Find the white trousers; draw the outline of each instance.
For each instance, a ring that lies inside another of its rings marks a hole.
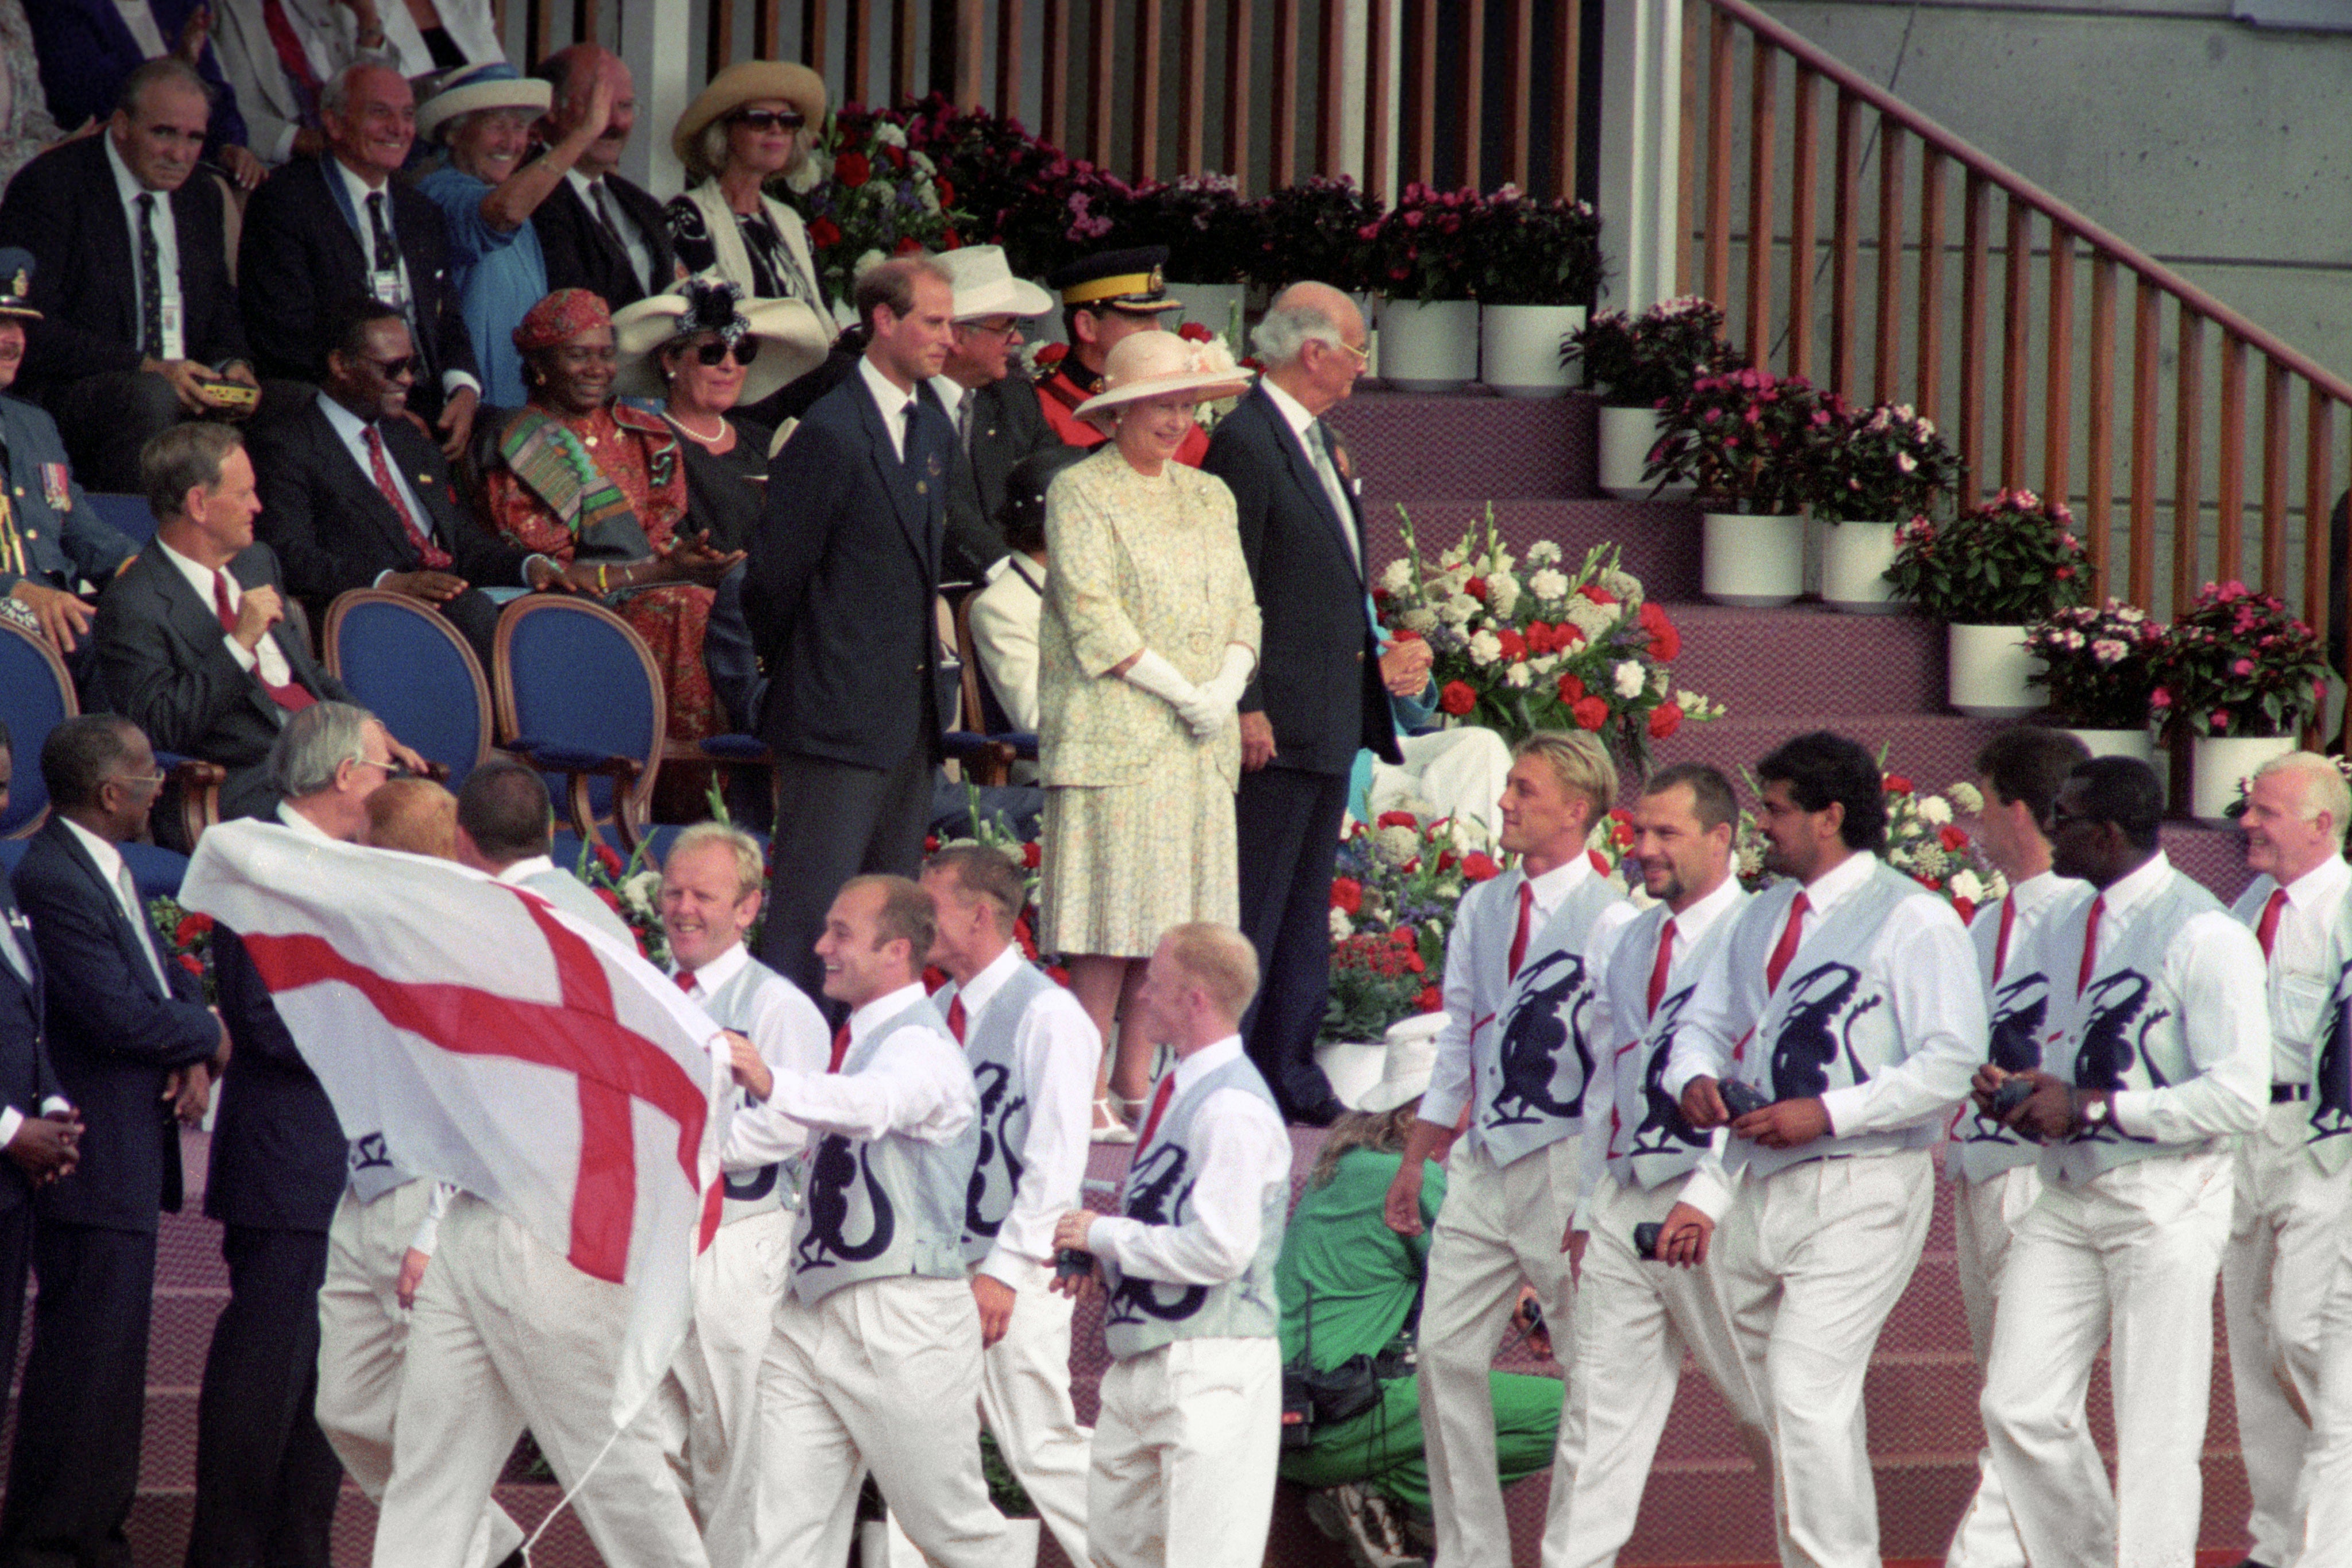
[[[2324,1312],[2322,1370],[2313,1413],[2313,1429],[2303,1477],[2308,1503],[2297,1568],[2352,1568],[2352,1231],[2343,1234],[2335,1276]]]
[[[410,1316],[397,1301],[400,1265],[425,1214],[433,1184],[419,1179],[383,1194],[372,1203],[362,1203],[347,1187],[330,1227],[328,1260],[320,1299],[320,1335],[316,1418],[348,1473],[372,1500],[381,1502],[394,1469],[394,1437]],[[523,1540],[522,1531],[495,1501],[485,1502],[463,1563],[469,1568],[502,1562]]]
[[[755,1493],[755,1562],[766,1568],[803,1568],[845,1561],[861,1479],[869,1469],[904,1532],[937,1568],[1002,1568],[1009,1563],[1007,1531],[987,1494],[978,1448],[982,1351],[977,1311],[967,1280],[906,1276],[839,1287],[812,1307],[788,1293],[779,1302],[760,1371],[759,1408],[762,1457]]]
[[[979,1397],[981,1414],[1010,1468],[1072,1563],[1084,1563],[1087,1546],[1087,1505],[1092,1433],[1077,1422],[1070,1392],[1070,1358],[1074,1301],[1050,1292],[1051,1269],[1033,1264],[1016,1289],[1013,1310],[1004,1336],[983,1352]]]
[[[1997,1466],[2028,1560],[2039,1568],[2192,1568],[2202,1495],[2200,1459],[2210,1393],[2213,1291],[2231,1210],[2231,1159],[2225,1151],[2147,1158],[2106,1172],[2086,1184],[2050,1184],[2018,1228],[2005,1269],[1982,1408]],[[2084,1416],[2085,1391],[2101,1343],[2110,1343],[2117,1479],[2113,1490]]]
[[[2240,1140],[2234,1158],[2235,1194],[2231,1231],[2222,1261],[2223,1301],[2239,1431],[2252,1502],[2248,1527],[2252,1558],[2273,1568],[2288,1568],[2299,1556],[2304,1509],[2297,1491],[2311,1436],[2309,1417],[2319,1393],[2325,1310],[2347,1218],[2352,1218],[2352,1164],[2331,1176],[2322,1172],[2304,1145],[2310,1128],[2307,1103],[2271,1106],[2261,1127]]]
[[[1270,1338],[1188,1338],[1114,1363],[1102,1378],[1088,1490],[1089,1562],[1096,1568],[1257,1568],[1265,1557],[1280,1441],[1281,1375],[1278,1342]]]
[[[1632,1247],[1635,1226],[1663,1221],[1680,1194],[1680,1181],[1648,1190],[1625,1187],[1605,1172],[1588,1201],[1591,1223],[1573,1304],[1573,1347],[1555,1458],[1542,1557],[1543,1568],[1607,1568],[1633,1531],[1650,1467],[1679,1382],[1685,1351],[1725,1397],[1755,1463],[1769,1471],[1769,1436],[1737,1351],[1711,1262],[1693,1270],[1640,1260]]]
[[[694,1278],[694,1318],[677,1358],[639,1420],[649,1425],[700,1529],[707,1553],[714,1564],[737,1564],[749,1561],[752,1540],[751,1492],[759,1466],[757,1402],[760,1368],[786,1277],[793,1215],[780,1208],[726,1224],[697,1261]]]
[[[1932,1216],[1934,1171],[1927,1150],[1881,1155],[1811,1160],[1760,1178],[1749,1172],[1716,1234],[1718,1286],[1731,1319],[1734,1339],[1772,1434],[1781,1558],[1791,1568],[1878,1568],[1878,1520],[1863,1402],[1864,1374],[1885,1321],[1914,1273]]]
[[[2025,1164],[1980,1181],[1961,1177],[1953,1183],[1955,1241],[1958,1278],[1974,1355],[1980,1370],[1989,1364],[2002,1272],[2016,1227],[2039,1197],[2042,1183],[2036,1166]],[[2026,1558],[1988,1444],[1979,1455],[1979,1483],[1948,1550],[1947,1568],[2024,1568]]]
[[[640,1418],[615,1435],[609,1407],[629,1310],[625,1287],[585,1275],[480,1199],[460,1193],[441,1225],[439,1248],[415,1300],[395,1433],[394,1476],[384,1496],[375,1540],[374,1568],[459,1568],[467,1537],[520,1434],[528,1428],[554,1471],[604,1562],[636,1568],[709,1568],[699,1533],[650,1425]]]
[[[1480,726],[1460,726],[1419,736],[1398,736],[1402,767],[1375,759],[1366,793],[1368,808],[1374,817],[1412,799],[1435,807],[1437,814],[1478,821],[1491,838],[1499,832],[1498,805],[1512,762],[1508,747],[1495,731]]]
[[[1579,1197],[1579,1138],[1570,1136],[1499,1168],[1485,1152],[1458,1143],[1447,1165],[1447,1188],[1432,1232],[1421,1326],[1418,1381],[1438,1555],[1451,1568],[1509,1568],[1512,1548],[1502,1502],[1489,1373],[1524,1281],[1535,1288],[1552,1333],[1564,1336],[1572,1322],[1573,1283],[1562,1241]]]

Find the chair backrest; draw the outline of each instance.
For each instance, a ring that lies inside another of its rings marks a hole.
[[[399,740],[449,769],[448,787],[455,790],[488,752],[492,737],[492,708],[488,684],[470,646],[441,615],[415,599],[379,590],[346,591],[331,603],[324,621],[324,663],[360,703],[375,714]]]
[[[964,595],[958,602],[954,615],[955,643],[961,664],[962,706],[966,727],[992,735],[1004,734],[1014,728],[987,681],[977,651],[971,625],[972,601],[977,596],[977,591]]]
[[[137,494],[86,492],[86,498],[100,517],[142,547],[154,535],[156,521],[145,497]]]
[[[65,665],[47,642],[8,622],[0,621],[0,721],[5,724],[14,761],[13,779],[5,810],[0,811],[0,839],[23,837],[36,831],[46,814],[49,800],[37,765],[42,747],[52,728],[79,711],[75,691]]]
[[[528,742],[633,758],[642,769],[625,805],[634,822],[645,822],[666,740],[667,705],[658,668],[643,639],[619,616],[589,600],[557,594],[531,594],[512,601],[500,616],[493,645],[493,689],[499,737],[502,742]],[[600,823],[613,816],[613,780],[600,778],[591,782],[591,804]],[[562,775],[548,775],[551,796],[561,800],[566,784]]]

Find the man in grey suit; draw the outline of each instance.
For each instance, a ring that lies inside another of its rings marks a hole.
[[[958,454],[952,463],[946,501],[943,576],[949,581],[980,581],[1009,549],[997,518],[1013,466],[1034,453],[1064,445],[1042,411],[1034,383],[1024,375],[1010,373],[1011,350],[1020,341],[1021,323],[1051,311],[1055,299],[1041,287],[1013,276],[1001,246],[973,245],[933,258],[953,281],[953,343],[941,371],[930,382],[957,434]]]
[[[553,819],[551,798],[540,774],[512,760],[493,760],[470,771],[457,795],[457,859],[505,883],[539,894],[561,910],[579,917],[621,941],[634,944],[635,938],[620,917],[577,877],[555,864],[551,859]]]

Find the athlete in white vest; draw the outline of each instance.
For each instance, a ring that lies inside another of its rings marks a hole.
[[[1074,995],[1026,960],[1011,937],[1026,897],[1021,872],[1003,852],[982,845],[958,845],[932,856],[921,877],[939,915],[931,959],[952,981],[932,998],[971,1061],[979,1098],[980,1145],[965,1204],[962,1243],[984,1343],[979,1407],[1008,1465],[1073,1563],[1085,1562],[1090,1431],[1077,1423],[1070,1394],[1071,1301],[1052,1292],[1055,1223],[1077,1203],[1089,1150],[1092,1088],[1101,1037]]]
[[[1723,1136],[1694,1131],[1660,1082],[1681,1017],[1701,974],[1720,959],[1727,935],[1748,897],[1730,871],[1738,805],[1727,779],[1704,764],[1678,764],[1650,776],[1633,809],[1632,857],[1654,904],[1637,916],[1618,943],[1604,978],[1607,1050],[1597,1053],[1587,1102],[1598,1122],[1583,1140],[1584,1197],[1567,1243],[1578,1272],[1565,1404],[1555,1459],[1544,1551],[1545,1568],[1607,1568],[1633,1530],[1650,1466],[1689,1352],[1726,1400],[1759,1469],[1770,1466],[1769,1437],[1737,1350],[1708,1257],[1709,1239],[1733,1193],[1717,1148]],[[1637,1251],[1636,1233],[1647,1226],[1656,1232],[1651,1251]]]
[[[2033,1090],[2006,1124],[2042,1141],[2042,1193],[2016,1231],[2005,1265],[1981,1406],[1998,1470],[2029,1562],[2036,1568],[2106,1568],[2110,1563],[2189,1565],[2199,1542],[2200,1456],[2210,1390],[2212,1295],[2232,1211],[2231,1137],[2256,1128],[2266,1107],[2272,1049],[2261,948],[2210,893],[2174,869],[2158,845],[2162,797],[2153,770],[2135,759],[2102,757],[2074,768],[2058,799],[2052,838],[2055,870],[2088,881],[2095,895],[2042,931],[2040,962],[2051,979],[2043,1067],[2024,1071]],[[2099,1346],[2111,1339],[2117,1479],[2113,1491],[2084,1414],[2084,1391]],[[1990,1061],[1976,1073],[1978,1109],[1987,1109],[2010,1072]]]
[[[705,821],[677,834],[664,860],[657,904],[679,988],[726,1030],[739,1095],[720,1160],[725,1174],[720,1229],[695,1262],[692,1322],[677,1359],[641,1418],[653,1424],[715,1563],[748,1562],[752,1542],[751,1497],[759,1465],[757,1401],[760,1367],[783,1285],[803,1129],[763,1103],[777,1071],[823,1071],[829,1058],[829,1034],[815,1006],[797,987],[750,956],[743,937],[759,915],[765,878],[762,853],[755,841],[733,828]]]
[[[2341,1233],[2336,1270],[2325,1316],[2322,1365],[2317,1396],[2312,1406],[2312,1432],[2302,1477],[2307,1506],[2297,1568],[2352,1568],[2352,1228]],[[2348,1067],[2344,1045],[2346,1008],[2352,1007],[2352,996],[2339,990],[2335,1002],[2339,1021],[2329,1035],[2336,1054],[2326,1058],[2325,1078],[2339,1104],[2352,1104],[2352,1067]],[[2335,1137],[2352,1133],[2352,1117],[2338,1117],[2346,1125]]]
[[[1114,1363],[1102,1378],[1087,1500],[1088,1562],[1099,1568],[1256,1568],[1265,1556],[1280,1441],[1281,1374],[1274,1273],[1289,1199],[1290,1140],[1271,1092],[1243,1051],[1238,1024],[1257,988],[1258,967],[1250,942],[1233,927],[1199,922],[1171,928],[1150,961],[1137,1007],[1150,1040],[1171,1047],[1177,1061],[1154,1087],[1118,1216],[1070,1209],[1056,1222],[1056,1247],[1094,1255],[1108,1294],[1105,1335]],[[1074,1275],[1055,1288],[1073,1296],[1086,1281]]]
[[[1965,1093],[1985,1040],[1985,1008],[1965,929],[1948,904],[1879,859],[1886,816],[1881,771],[1867,751],[1847,738],[1820,731],[1788,740],[1758,765],[1768,869],[1785,879],[1750,901],[1727,935],[1724,961],[1702,976],[1674,1040],[1664,1082],[1694,1127],[1732,1126],[1726,1164],[1746,1178],[1716,1238],[1717,1273],[1750,1381],[1772,1427],[1783,1563],[1848,1568],[1878,1563],[1878,1515],[1861,1401],[1865,1370],[1883,1323],[1918,1261],[1933,1209],[1932,1145]],[[1720,1080],[1742,1084],[1769,1103],[1731,1118]]]
[[[2252,1500],[2250,1562],[2286,1568],[2300,1557],[2304,1509],[2298,1492],[2323,1367],[2325,1319],[2341,1242],[2352,1228],[2352,1108],[2319,1071],[2321,1058],[2332,1048],[2341,1079],[2341,991],[2352,956],[2352,869],[2342,854],[2352,795],[2331,758],[2299,751],[2264,764],[2252,781],[2242,819],[2247,864],[2259,873],[2231,911],[2254,932],[2266,960],[2272,1036],[2268,1110],[2261,1125],[2237,1144],[2233,1228],[2221,1266],[2225,1314],[2240,1437]]]
[[[1594,1060],[1610,1044],[1601,1026],[1601,977],[1612,949],[1634,912],[1584,848],[1591,825],[1614,803],[1619,779],[1605,747],[1591,733],[1537,732],[1518,743],[1501,804],[1501,847],[1521,856],[1517,867],[1472,888],[1460,904],[1447,946],[1436,1065],[1387,1199],[1385,1220],[1399,1235],[1419,1235],[1423,1161],[1454,1152],[1430,1246],[1419,1350],[1422,1411],[1439,1559],[1460,1568],[1504,1568],[1512,1556],[1501,1497],[1489,1375],[1494,1354],[1526,1280],[1550,1324],[1570,1322],[1574,1282],[1562,1245],[1580,1198],[1580,1144]]]
[[[1981,800],[1977,841],[2010,884],[2004,898],[1978,909],[1969,928],[1987,998],[1990,1035],[1985,1059],[2011,1072],[2039,1067],[2050,998],[2036,939],[2043,925],[2090,895],[2086,884],[2053,872],[2047,831],[2059,790],[2071,768],[2090,755],[2080,740],[2063,731],[2021,726],[2001,732],[1981,748],[1975,763]],[[1955,1249],[1958,1282],[1973,1352],[1980,1369],[1989,1360],[2001,1270],[2015,1228],[2040,1194],[2039,1146],[1970,1105],[1963,1107],[1952,1125],[1941,1168],[1953,1186]],[[1978,1487],[1949,1542],[1946,1568],[2025,1568],[2024,1555],[1989,1447],[1979,1452]]]
[[[1007,1561],[1006,1529],[988,1496],[978,1451],[982,1337],[961,1249],[964,1207],[979,1139],[972,1071],[922,988],[920,969],[935,936],[933,903],[919,885],[904,877],[864,874],[842,885],[814,948],[823,965],[824,994],[853,1009],[834,1039],[827,1070],[775,1071],[766,1103],[814,1134],[784,1292],[759,1376],[761,1462],[756,1485],[753,1564],[784,1568],[846,1560],[857,1489],[869,1469],[908,1539],[939,1568],[997,1568]]]

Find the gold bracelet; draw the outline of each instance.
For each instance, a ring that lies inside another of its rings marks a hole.
[[[609,591],[607,585],[606,577],[607,568],[600,564],[597,570],[598,593],[601,597]]]

